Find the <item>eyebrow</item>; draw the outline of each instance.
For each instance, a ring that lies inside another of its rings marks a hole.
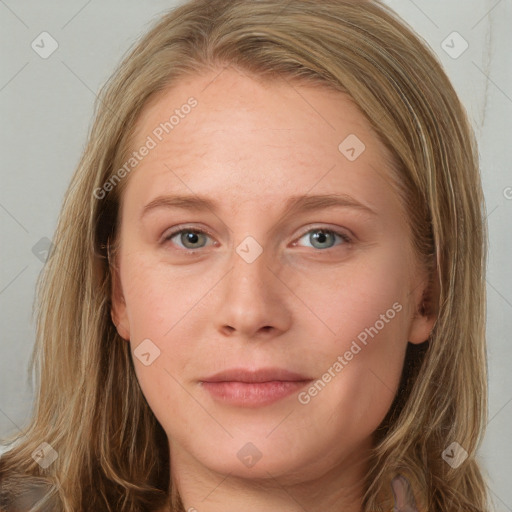
[[[375,211],[346,194],[326,194],[324,195],[301,195],[289,197],[285,204],[285,210],[290,214],[298,212],[305,212],[334,207],[342,207],[356,209],[374,215],[378,215]],[[166,195],[157,197],[147,204],[144,207],[140,217],[142,219],[147,213],[158,208],[177,208],[192,211],[201,212],[209,210],[213,212],[218,212],[219,208],[218,204],[213,200],[206,197],[194,195]]]

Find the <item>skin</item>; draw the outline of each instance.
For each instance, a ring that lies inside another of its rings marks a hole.
[[[314,510],[360,512],[364,476],[373,433],[387,413],[397,391],[407,344],[425,342],[435,320],[417,313],[428,280],[413,255],[410,231],[399,199],[390,185],[389,155],[363,116],[344,94],[316,86],[286,82],[261,82],[230,67],[184,79],[150,100],[136,125],[133,149],[139,148],[159,124],[192,95],[199,103],[145,158],[128,177],[122,199],[119,253],[114,281],[112,317],[120,335],[135,348],[148,337],[161,353],[148,367],[133,357],[142,392],[169,439],[173,480],[187,509],[208,512],[244,510],[250,512]],[[364,329],[374,325],[396,302],[403,307],[307,405],[298,402],[297,392],[272,404],[256,408],[242,408],[217,402],[200,384],[200,379],[228,368],[278,366],[319,380]],[[375,211],[374,215],[352,207],[333,207],[287,215],[284,204],[291,195],[346,194]],[[144,206],[161,194],[198,194],[219,202],[218,211],[195,212],[177,208],[155,208],[140,219]],[[367,147],[356,160],[350,162],[337,147],[350,134],[355,134]],[[235,250],[250,235],[264,251],[250,264]],[[184,235],[163,241],[173,227],[190,227],[211,232],[188,243]],[[250,441],[262,455],[252,468],[242,464],[236,453]],[[350,243],[337,236],[316,242],[313,236],[321,227],[352,236]]]

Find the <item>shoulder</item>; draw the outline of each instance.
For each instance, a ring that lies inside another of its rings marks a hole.
[[[32,476],[25,476],[17,474],[15,475],[0,475],[0,512],[24,512],[30,509],[38,503],[43,504],[45,500],[49,495],[50,485],[39,478]],[[41,511],[46,510],[53,510],[49,502],[47,507],[41,508]]]
[[[53,487],[47,478],[18,471],[13,467],[13,463],[8,463],[6,459],[10,451],[16,449],[24,438],[20,438],[6,446],[0,444],[0,512],[25,512],[31,509],[35,504],[41,504],[40,511],[49,511],[56,512],[58,508],[51,505],[55,505],[55,497],[49,499],[52,493]]]
[[[418,508],[416,502],[412,488],[407,478],[402,475],[398,475],[392,480],[391,484],[394,498],[394,507],[393,512],[418,512]]]

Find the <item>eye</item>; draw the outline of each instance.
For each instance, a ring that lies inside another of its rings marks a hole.
[[[173,231],[164,237],[163,242],[172,241],[178,239],[172,243],[177,243],[179,247],[185,250],[192,250],[205,248],[209,234],[202,230],[194,228],[183,228]],[[353,241],[349,236],[344,233],[329,229],[321,228],[314,228],[303,234],[298,240],[305,238],[311,243],[311,247],[318,249],[330,249],[335,245],[336,237],[343,242],[341,245],[349,244]],[[297,245],[297,241],[293,245]]]
[[[334,246],[335,241],[336,237],[340,238],[344,242],[340,245],[350,244],[352,240],[349,236],[344,233],[328,229],[320,228],[315,228],[310,230],[300,237],[299,239],[306,238],[312,244],[311,246],[318,249],[329,249]]]
[[[165,236],[163,242],[171,241],[176,237],[183,249],[201,249],[205,246],[201,244],[208,237],[208,233],[198,229],[184,228],[173,232]]]

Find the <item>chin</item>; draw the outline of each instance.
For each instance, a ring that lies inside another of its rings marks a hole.
[[[204,458],[204,454],[196,454],[198,461],[204,466],[215,472],[232,477],[244,479],[255,479],[266,480],[278,477],[282,483],[292,484],[304,480],[305,474],[304,459],[300,460],[296,451],[292,459],[288,450],[284,451],[276,447],[273,449],[269,446],[260,450],[256,448],[258,441],[254,443],[248,442],[236,447],[232,451],[228,449],[224,452],[218,453],[213,457]]]

